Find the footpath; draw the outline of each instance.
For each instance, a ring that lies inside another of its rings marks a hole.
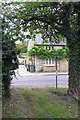
[[[16,76],[20,76],[18,75],[25,76],[33,76],[38,75],[49,76],[56,75],[56,72],[31,72],[27,71],[26,67],[24,65],[20,65],[19,68],[20,69],[15,70],[16,74]],[[68,72],[57,72],[58,75],[68,75]]]

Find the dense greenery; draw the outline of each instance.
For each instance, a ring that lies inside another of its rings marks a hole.
[[[42,46],[43,47],[34,46],[29,52],[28,50],[28,55],[31,56],[37,55],[38,57],[42,59],[47,58],[55,58],[55,56],[53,55],[57,54],[59,59],[68,58],[69,53],[69,49],[66,47],[64,47],[60,49],[47,50]]]
[[[10,39],[5,39],[3,36],[2,50],[2,77],[3,75],[2,80],[2,84],[3,94],[5,97],[9,97],[10,93],[10,86],[12,78],[12,74],[13,76],[15,74],[14,70],[18,68],[18,63],[17,54],[17,50],[14,42],[9,40]]]
[[[10,26],[10,31],[8,35],[11,36],[14,41],[19,40],[24,40],[26,37],[30,39],[32,38],[33,39],[37,33],[41,33],[43,38],[43,39],[47,39],[51,42],[58,42],[62,37],[67,39],[67,43],[69,48],[69,86],[69,93],[78,93],[78,89],[80,76],[80,41],[79,43],[80,35],[80,2],[63,2],[62,4],[55,2],[14,2],[10,3],[4,3],[6,4],[2,5],[3,9],[4,16],[5,16],[7,21]],[[24,32],[30,32],[25,37]]]
[[[16,44],[17,48],[20,52],[21,53],[26,53],[27,51],[27,43],[25,42],[21,43]]]
[[[2,88],[3,92],[2,90],[4,96],[6,97],[10,97],[10,86],[12,78],[12,75],[16,75],[15,74],[14,70],[18,68],[18,61],[17,57],[18,51],[16,47],[16,45],[14,41],[13,39],[12,41],[12,37],[9,36],[9,31],[10,33],[9,28],[6,32],[5,28],[6,30],[9,26],[6,22],[5,18],[3,18],[2,21],[3,25],[2,23],[2,31],[3,29],[2,36]]]

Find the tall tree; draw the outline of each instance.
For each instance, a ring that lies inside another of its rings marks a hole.
[[[15,73],[14,70],[18,68],[18,64],[17,53],[18,53],[15,42],[14,41],[12,38],[12,37],[9,36],[9,31],[10,33],[9,29],[6,29],[10,26],[6,23],[6,21],[4,17],[2,20],[3,25],[2,23],[2,31],[3,29],[2,36],[2,92],[4,97],[8,97],[9,99],[10,95],[10,84],[11,86],[12,75],[16,74]]]

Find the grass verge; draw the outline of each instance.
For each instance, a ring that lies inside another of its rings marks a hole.
[[[78,103],[70,96],[65,93],[67,93],[67,89],[65,88],[59,88],[57,91],[53,88],[46,88],[30,89],[21,89],[17,88],[19,89],[12,89],[12,95],[11,99],[3,100],[3,118],[78,118]]]

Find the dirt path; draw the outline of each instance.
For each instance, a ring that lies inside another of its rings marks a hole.
[[[18,118],[22,118],[22,117],[26,118],[26,116],[32,115],[33,117],[33,115],[29,109],[28,107],[27,109],[27,105],[24,99],[20,93],[19,92],[23,89],[17,89],[19,90],[15,89],[11,89],[11,98],[9,99],[4,99],[3,102],[3,106],[2,115],[4,119],[4,115],[6,119],[8,114],[8,117],[10,115],[13,119],[13,117],[16,118],[17,117]],[[12,114],[11,112],[12,110]]]

